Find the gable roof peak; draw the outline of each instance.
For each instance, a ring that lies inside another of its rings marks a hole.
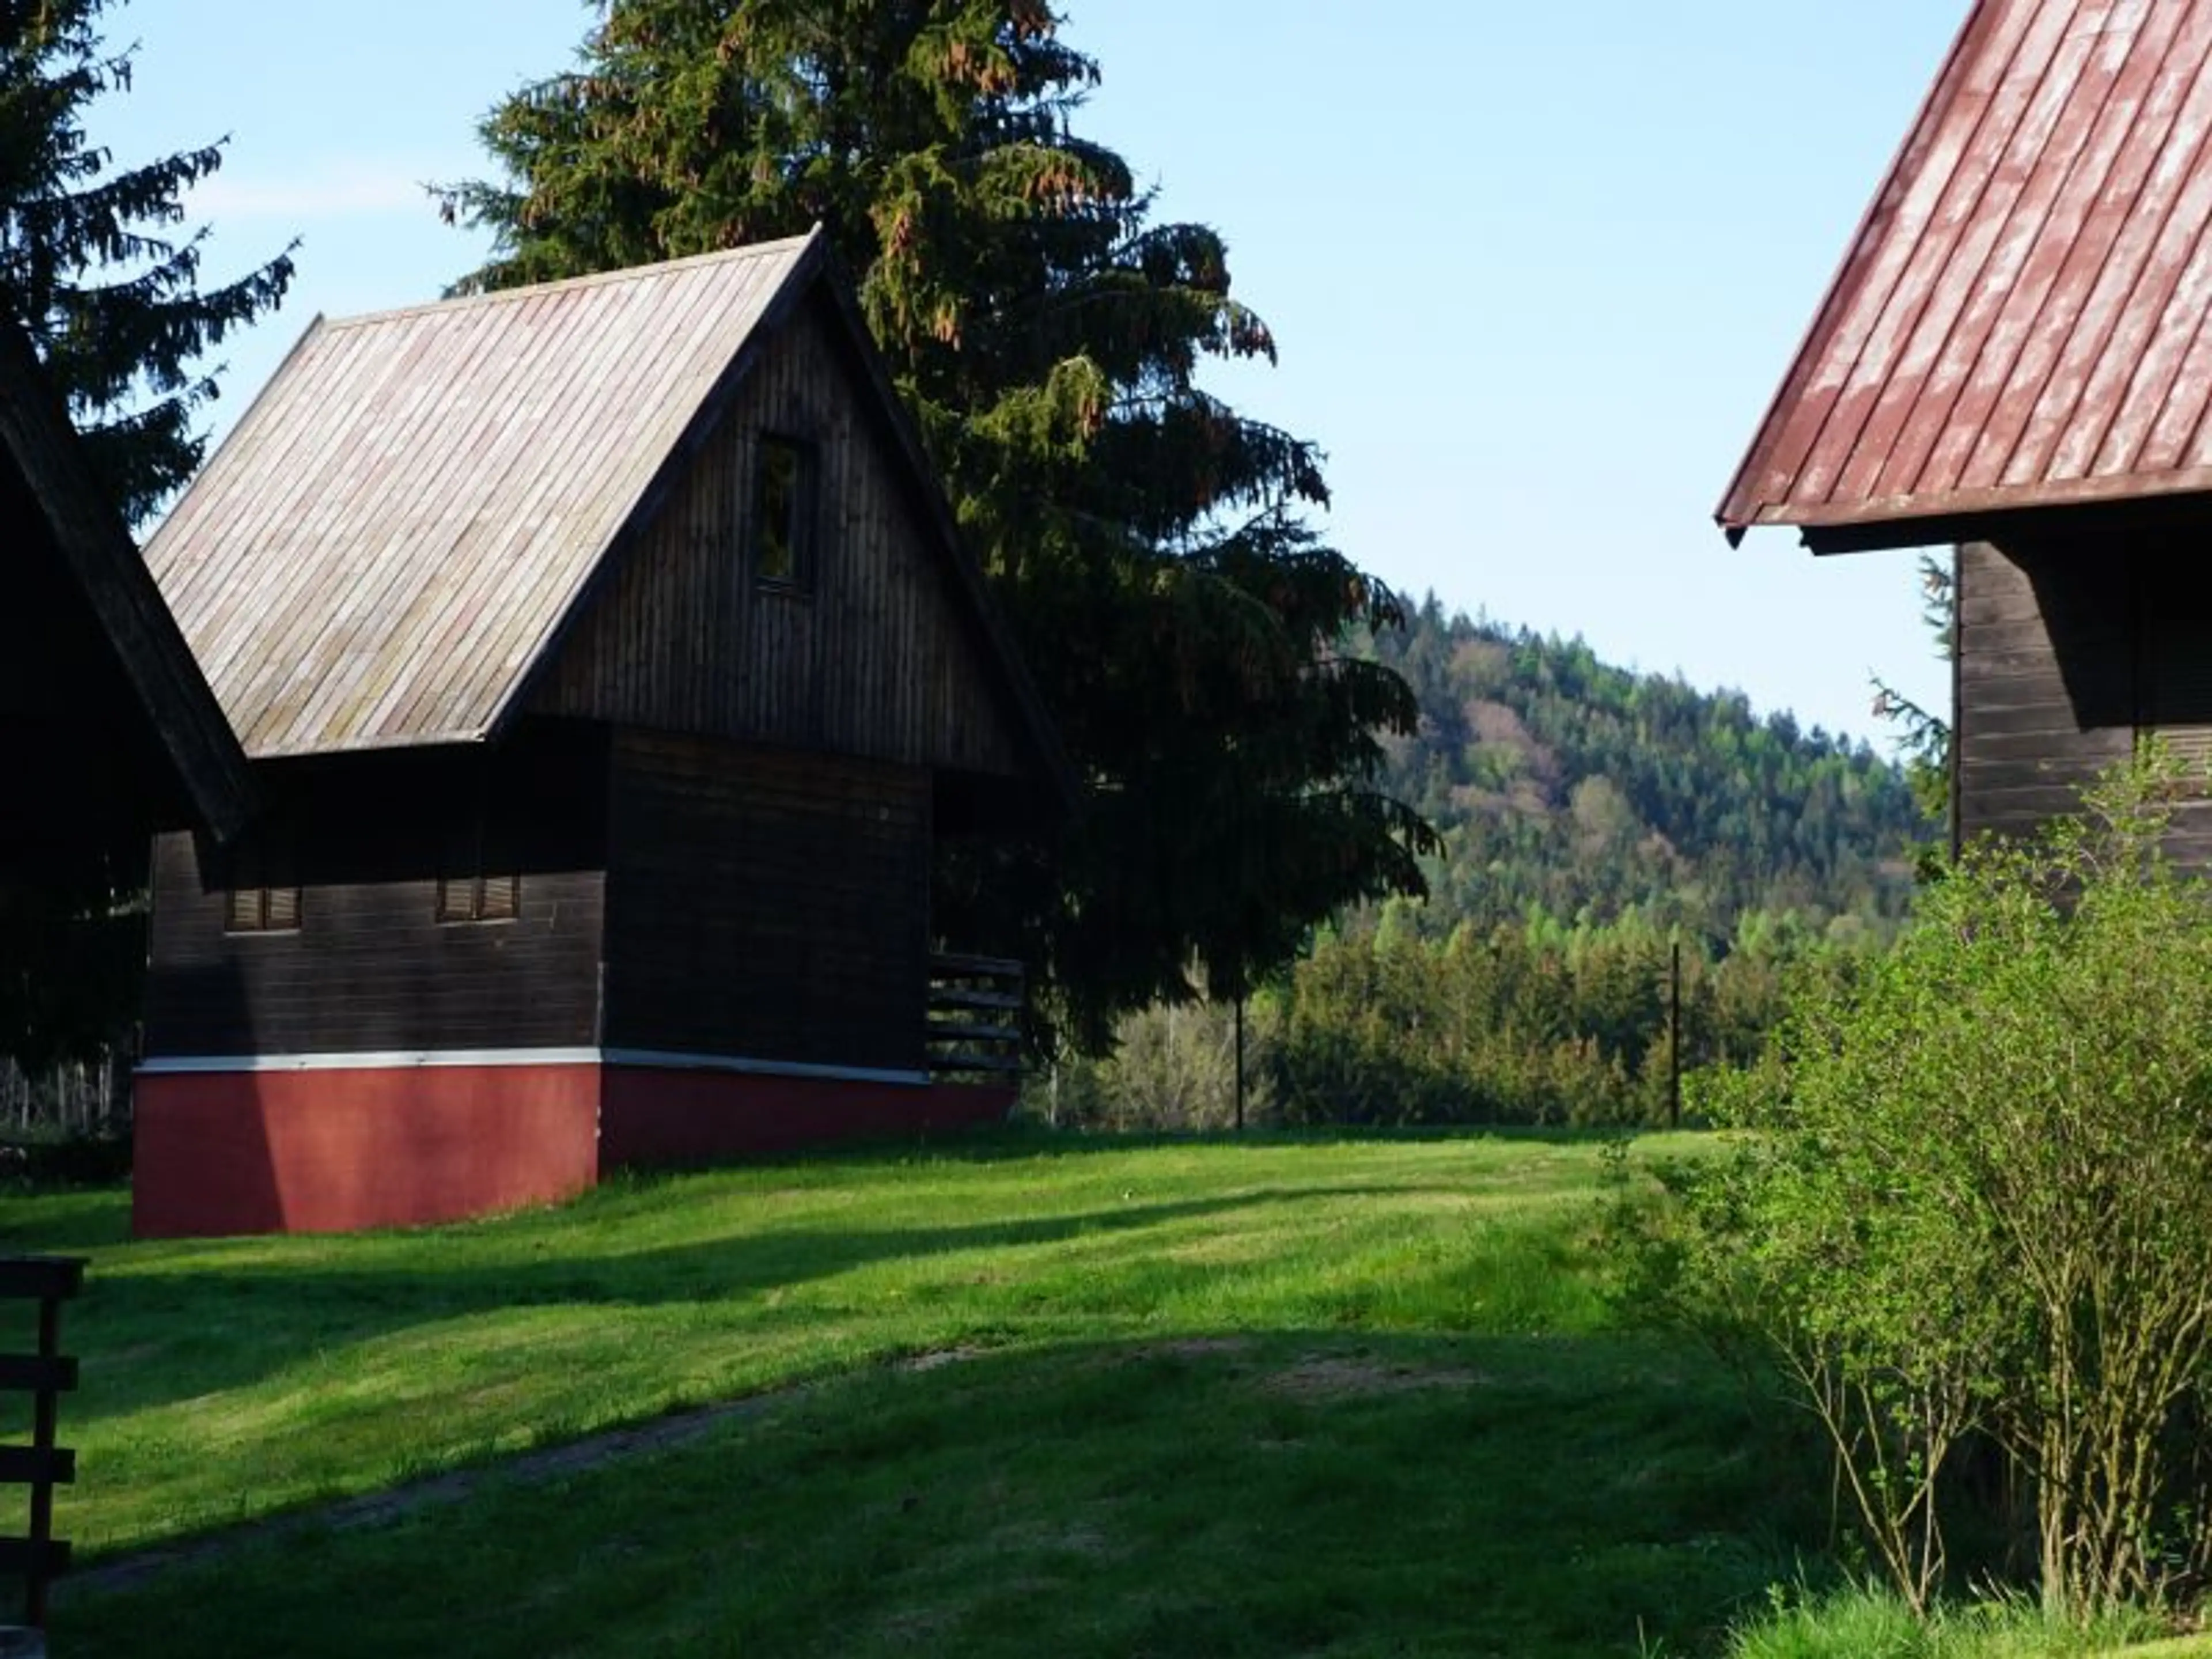
[[[827,252],[824,228],[818,222],[803,234],[638,265],[628,266],[520,286],[454,294],[440,299],[319,320],[330,329],[380,326],[427,314],[447,314],[475,307],[518,304],[592,289],[670,281],[704,268],[763,262],[778,264],[795,273],[805,261]]]
[[[596,568],[712,417],[756,337],[781,317],[824,267],[819,232],[723,253],[313,325],[151,539],[146,559],[249,756],[259,757],[483,739],[492,732]]]

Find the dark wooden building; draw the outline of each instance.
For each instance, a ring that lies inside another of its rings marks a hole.
[[[2151,733],[2201,764],[2212,750],[2212,0],[1978,0],[1718,513],[1732,537],[1760,524],[1796,526],[1815,552],[1954,544],[1958,616],[1953,757],[1955,834],[2018,831],[2074,805],[2079,787]],[[2212,860],[2212,827],[2201,804],[2185,813],[2177,836],[2185,859]]]
[[[240,750],[121,521],[87,476],[64,408],[14,323],[0,319],[0,772],[8,801],[0,816],[0,890],[51,880],[58,861],[106,861],[120,872],[143,862],[145,841],[155,828],[196,825],[220,837],[235,834],[250,812],[252,786]]]
[[[144,1060],[137,1082],[137,1224],[148,1233],[343,1228],[454,1217],[574,1193],[613,1165],[680,1161],[1004,1113],[1006,1091],[932,1085],[923,1053],[933,837],[940,828],[1065,810],[1066,766],[823,242],[817,238],[313,327],[162,527],[148,560],[252,762],[268,809],[254,835],[227,854],[183,834],[159,844]]]

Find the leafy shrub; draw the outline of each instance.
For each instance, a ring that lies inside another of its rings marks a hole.
[[[2212,893],[2172,870],[2160,849],[2178,805],[2170,770],[2149,762],[2111,776],[2085,797],[2083,813],[2032,842],[1979,847],[1930,890],[1895,948],[1856,978],[1802,999],[1784,1024],[1771,1064],[1732,1074],[1705,1092],[1704,1110],[1747,1130],[1726,1156],[1665,1174],[1670,1202],[1635,1213],[1637,1289],[1768,1355],[1828,1432],[1840,1480],[1881,1567],[1910,1604],[1925,1608],[1946,1576],[1948,1527],[1966,1510],[2009,1534],[2016,1558],[2033,1563],[2046,1604],[2075,1613],[2188,1593],[2212,1559],[2212,1472],[2198,1449],[2212,1368]],[[2001,1479],[1965,1480],[1964,1453],[1994,1446]]]

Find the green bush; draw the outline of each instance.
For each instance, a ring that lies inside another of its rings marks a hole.
[[[1847,1498],[1881,1567],[1910,1604],[1925,1609],[1945,1579],[1950,1530],[1966,1514],[2009,1542],[1993,1559],[2031,1563],[2046,1606],[2076,1613],[2192,1593],[2212,1553],[2212,1482],[2200,1435],[2212,1362],[2212,893],[2171,867],[2160,848],[2179,799],[2170,769],[2148,762],[2109,778],[2085,798],[2084,811],[2037,841],[1974,848],[1929,890],[1895,948],[1855,978],[1805,995],[1785,1021],[1769,1062],[1707,1087],[1702,1109],[1746,1131],[1728,1156],[1665,1176],[1672,1201],[1636,1213],[1633,1291],[1694,1316],[1708,1331],[1771,1360],[1827,1431]]]

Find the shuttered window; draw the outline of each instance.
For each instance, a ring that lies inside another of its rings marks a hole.
[[[493,922],[519,920],[520,910],[520,876],[511,873],[494,876],[441,877],[438,884],[437,919],[441,923]]]
[[[436,892],[436,921],[459,924],[513,921],[520,918],[522,897],[520,873],[504,852],[504,837],[493,832],[489,808],[481,803],[455,819],[446,838]]]
[[[764,432],[757,439],[750,514],[750,540],[756,576],[763,584],[787,587],[802,587],[807,580],[813,521],[814,459],[811,445],[789,436]]]
[[[290,933],[301,929],[303,906],[293,836],[282,829],[266,828],[244,838],[227,855],[225,929],[231,933]]]

